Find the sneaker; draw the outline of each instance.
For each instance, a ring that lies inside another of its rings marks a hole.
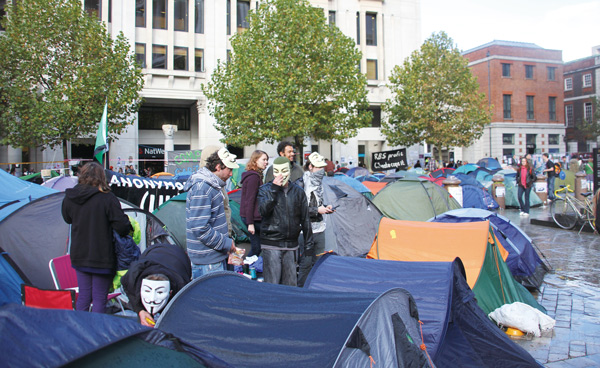
[[[528,217],[529,215],[529,213],[524,212],[523,215],[524,217]]]

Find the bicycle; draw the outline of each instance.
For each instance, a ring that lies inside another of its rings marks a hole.
[[[591,192],[583,193],[584,201],[578,199],[573,195],[569,185],[561,185],[559,189],[555,190],[555,198],[552,202],[550,208],[551,215],[556,224],[561,228],[569,230],[574,228],[579,220],[583,223],[578,233],[580,233],[587,223],[595,232],[595,220],[594,205],[590,198]]]

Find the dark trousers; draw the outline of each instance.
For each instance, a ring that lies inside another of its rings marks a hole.
[[[524,213],[529,213],[530,209],[530,197],[531,187],[527,188],[523,188],[523,187],[519,185],[518,188],[518,199],[521,211],[526,212]],[[525,197],[524,202],[523,199],[523,193]]]
[[[92,312],[101,313],[105,313],[108,293],[114,277],[114,275],[108,274],[99,274],[77,271],[76,272],[77,276],[79,291],[76,304],[76,310],[81,311],[89,311],[90,305],[92,305]]]
[[[318,259],[318,255],[322,254],[325,250],[325,232],[320,232],[318,233],[313,233],[314,251],[315,249],[314,256],[306,256],[303,254],[301,255],[299,263],[298,286],[303,287],[309,273],[314,265]]]
[[[297,286],[297,279],[295,255],[296,251],[284,250],[262,249],[263,267],[263,273],[264,281],[268,283],[293,286]]]
[[[259,256],[261,252],[260,233],[261,222],[255,222],[254,225],[255,230],[255,234],[250,234],[249,232],[249,237],[251,245],[251,250],[247,257],[255,256]],[[243,222],[246,223],[245,218],[242,218]]]

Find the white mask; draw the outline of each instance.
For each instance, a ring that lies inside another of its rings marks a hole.
[[[152,315],[156,314],[164,308],[168,301],[170,293],[170,281],[154,280],[142,279],[141,288],[140,292],[143,306]]]
[[[282,175],[283,179],[282,186],[286,185],[290,177],[291,173],[290,168],[290,164],[288,163],[284,163],[280,164],[274,164],[273,167],[273,173],[274,177],[276,177],[280,175]]]

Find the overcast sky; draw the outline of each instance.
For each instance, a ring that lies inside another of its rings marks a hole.
[[[452,38],[459,49],[463,51],[497,40],[535,43],[545,49],[563,50],[563,61],[570,61],[592,55],[591,48],[600,44],[600,0],[495,0],[421,0],[422,40],[426,39],[434,32],[444,31]]]

